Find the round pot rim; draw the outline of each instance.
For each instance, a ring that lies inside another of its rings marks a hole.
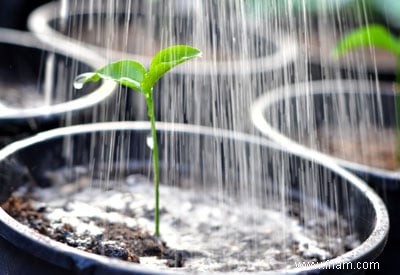
[[[270,141],[265,138],[238,132],[201,126],[157,122],[158,131],[169,132],[176,132],[231,139],[237,141],[249,142],[282,151],[292,153],[295,155],[320,164],[336,173],[347,180],[350,184],[354,185],[370,202],[374,210],[375,216],[375,225],[371,233],[366,240],[354,249],[343,254],[329,261],[317,264],[313,266],[309,266],[287,270],[279,270],[273,271],[270,273],[298,273],[316,270],[323,271],[337,264],[345,262],[353,262],[364,259],[364,257],[376,257],[383,248],[387,239],[389,228],[389,222],[387,210],[383,202],[374,192],[370,187],[360,179],[329,160],[320,159],[299,148],[295,148],[289,151],[277,144]],[[6,146],[0,150],[0,162],[20,149],[54,138],[101,131],[149,131],[151,127],[149,122],[139,121],[134,122],[110,122],[71,126],[42,132],[33,136],[13,143]],[[77,257],[82,256],[106,266],[116,266],[124,271],[139,271],[145,273],[152,271],[138,265],[85,252],[53,240],[36,232],[28,227],[18,222],[9,216],[4,210],[0,208],[0,220],[4,220],[4,226],[13,231],[13,235],[17,234],[30,241],[35,241],[48,248]]]
[[[274,141],[284,146],[291,147],[298,147],[308,152],[317,156],[327,158],[333,160],[341,166],[350,170],[372,175],[380,178],[384,178],[392,180],[400,180],[400,171],[392,171],[361,164],[332,156],[310,148],[295,141],[283,134],[275,128],[267,121],[264,115],[264,110],[281,101],[300,96],[304,96],[308,94],[327,94],[332,93],[336,94],[343,93],[353,93],[350,88],[361,82],[353,80],[326,80],[322,81],[315,81],[299,83],[282,87],[269,91],[255,100],[251,106],[251,119],[255,127],[263,134]],[[389,83],[380,83],[379,86],[389,86]],[[368,84],[367,79],[364,83]]]
[[[185,64],[174,69],[171,73],[202,75],[218,74],[223,75],[245,75],[272,71],[284,68],[296,59],[299,51],[296,41],[290,36],[279,32],[279,36],[274,36],[274,40],[277,50],[271,55],[260,58],[244,60],[220,61],[215,62],[201,60],[195,61],[191,64]],[[60,3],[56,2],[50,2],[39,7],[30,14],[28,20],[28,28],[43,42],[58,48],[69,48],[62,45],[75,44],[98,53],[104,52],[103,48],[86,43],[63,35],[53,29],[50,25],[50,21],[59,17]],[[113,57],[128,58],[141,61],[145,64],[150,64],[152,57],[120,52],[108,49],[106,53]],[[86,10],[80,11],[71,11],[68,16],[78,15],[87,13],[87,6],[84,6]],[[124,13],[126,10],[117,10],[116,13]]]
[[[24,108],[11,108],[5,107],[0,114],[0,120],[17,119],[26,119],[44,116],[46,117],[79,110],[87,108],[95,105],[111,96],[116,92],[117,86],[114,82],[109,80],[110,81],[103,81],[99,87],[87,94],[76,99],[47,106]],[[87,55],[83,52],[77,52],[77,54],[72,54],[66,51],[61,51],[48,47],[38,40],[35,36],[30,33],[11,29],[0,28],[0,43],[29,48],[37,49],[64,55],[75,59],[95,68],[104,62],[100,56],[91,55]]]

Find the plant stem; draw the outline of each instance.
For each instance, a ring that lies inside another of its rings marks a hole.
[[[152,95],[152,90],[146,93],[146,100],[148,111],[148,116],[151,122],[151,132],[153,144],[153,172],[155,192],[155,233],[156,237],[160,237],[160,228],[159,199],[159,166],[158,145],[157,136],[155,123],[154,106]]]

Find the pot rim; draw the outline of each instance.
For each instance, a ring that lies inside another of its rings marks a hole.
[[[251,106],[251,119],[255,127],[263,134],[274,141],[284,146],[291,147],[298,147],[306,151],[319,157],[323,157],[333,160],[341,166],[350,170],[372,175],[379,178],[384,178],[392,180],[400,180],[400,171],[392,171],[361,164],[332,156],[310,148],[295,141],[283,134],[271,125],[266,119],[264,115],[264,110],[277,103],[294,97],[303,96],[308,94],[353,93],[352,88],[356,85],[363,84],[367,85],[372,84],[366,80],[361,81],[349,80],[338,80],[328,80],[305,82],[295,84],[282,87],[269,91],[255,100]],[[379,83],[376,87],[380,90],[384,87],[389,87],[391,83]]]
[[[0,116],[0,120],[19,119],[28,119],[43,116],[48,117],[87,108],[95,105],[105,100],[110,97],[116,92],[117,86],[113,81],[107,80],[109,81],[103,81],[100,86],[93,91],[76,99],[47,106],[24,108],[15,108],[3,107]],[[70,52],[54,49],[44,44],[29,32],[0,28],[0,43],[29,48],[37,49],[64,55],[75,59],[95,68],[104,62],[102,57],[93,55],[87,55],[83,52],[77,51],[77,54],[71,54]],[[57,41],[58,44],[63,42]]]
[[[297,59],[299,50],[296,41],[290,36],[279,32],[279,36],[274,36],[274,40],[277,50],[274,54],[261,58],[245,60],[237,60],[218,62],[200,60],[194,61],[191,65],[183,64],[170,72],[175,73],[191,75],[210,75],[214,74],[227,75],[246,75],[256,73],[268,72],[284,68],[292,62]],[[96,46],[68,37],[53,29],[50,25],[51,20],[60,17],[60,3],[57,1],[40,6],[31,13],[28,18],[28,27],[40,40],[49,45],[71,51],[69,46],[64,47],[64,45],[79,45],[86,49],[99,53],[104,52],[104,48]],[[136,54],[131,54],[107,49],[107,54],[113,58],[128,58],[141,61],[145,64],[150,64],[152,56],[144,56]],[[69,12],[68,16],[88,14],[89,8],[87,4],[82,11],[75,10]],[[115,13],[123,13],[126,11],[121,8],[121,10],[116,10]],[[98,12],[104,12],[98,9],[96,4],[93,8]]]
[[[290,153],[303,158],[317,163],[331,170],[347,180],[351,184],[355,186],[370,202],[374,210],[375,216],[375,225],[371,233],[366,240],[354,249],[343,254],[329,261],[310,266],[285,270],[278,270],[266,273],[295,273],[308,272],[314,270],[322,272],[326,269],[328,270],[333,266],[345,262],[355,262],[358,260],[362,260],[375,258],[383,249],[388,235],[389,227],[389,222],[387,210],[383,202],[374,192],[370,187],[360,179],[334,163],[330,160],[321,159],[300,148],[295,148],[289,151],[281,146],[262,137],[254,136],[245,133],[194,125],[157,122],[158,131],[169,132],[176,132],[231,139],[237,141],[249,142],[258,145],[264,146],[281,151]],[[0,161],[26,147],[51,139],[64,136],[69,136],[86,133],[105,131],[150,131],[151,127],[150,122],[140,121],[134,122],[111,122],[80,125],[59,128],[40,133],[28,138],[13,143],[6,146],[0,150]],[[126,263],[120,260],[112,259],[76,249],[51,239],[18,222],[12,218],[2,209],[0,209],[0,220],[4,220],[4,226],[13,231],[13,235],[18,234],[31,241],[35,241],[50,249],[54,249],[62,253],[66,253],[75,257],[86,257],[100,264],[115,266],[125,271],[139,271],[145,273],[152,271],[138,265]]]

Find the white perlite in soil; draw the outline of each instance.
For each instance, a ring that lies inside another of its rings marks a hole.
[[[318,236],[310,225],[301,226],[298,219],[271,209],[253,208],[238,202],[217,200],[219,194],[210,192],[206,194],[199,191],[160,186],[161,218],[161,232],[162,238],[170,248],[190,251],[192,255],[179,270],[186,271],[223,271],[246,272],[296,267],[295,263],[307,261],[319,261],[329,259],[343,252],[343,246],[351,247],[359,244],[353,235],[344,240],[333,233],[331,238]],[[52,222],[53,227],[60,227],[64,224],[70,224],[83,239],[89,234],[99,235],[105,230],[94,222],[102,219],[118,223],[123,223],[133,227],[138,226],[152,233],[154,229],[153,215],[154,207],[154,188],[147,178],[139,175],[132,175],[127,178],[127,184],[113,183],[107,186],[114,190],[102,190],[94,186],[99,184],[90,185],[91,180],[82,177],[77,184],[68,184],[45,189],[36,189],[33,194],[36,208],[45,206],[47,216]],[[161,260],[154,257],[140,257],[140,264],[149,267],[172,270],[164,264],[166,260]],[[331,213],[332,221],[338,216]],[[132,213],[128,217],[125,213]]]

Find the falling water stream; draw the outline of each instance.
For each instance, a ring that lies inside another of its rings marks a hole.
[[[327,129],[316,124],[317,115],[310,106],[312,89],[310,80],[321,80],[321,87],[329,89],[333,85],[340,90],[344,79],[354,79],[356,89],[370,92],[376,89],[376,60],[370,58],[373,48],[349,54],[339,60],[333,59],[330,53],[336,40],[353,28],[368,23],[368,12],[363,1],[349,1],[231,0],[174,0],[123,0],[61,0],[58,18],[53,24],[61,33],[98,52],[109,61],[121,58],[136,58],[148,66],[152,55],[164,47],[175,44],[188,44],[203,50],[203,57],[176,69],[162,79],[155,89],[156,115],[159,121],[208,126],[259,135],[250,118],[250,106],[261,95],[276,90],[288,97],[290,93],[305,94],[298,102],[297,112],[282,118],[277,114],[273,123],[284,121],[285,134],[324,151],[322,147],[328,143],[329,132],[320,143],[321,132]],[[257,221],[257,217],[269,218],[275,215],[288,213],[292,205],[287,195],[291,187],[287,183],[290,161],[277,158],[272,170],[262,167],[268,156],[257,150],[224,141],[208,144],[180,142],[176,144],[161,139],[161,149],[169,150],[164,153],[172,171],[168,178],[173,184],[176,171],[171,168],[187,159],[192,166],[197,164],[201,178],[216,182],[210,190],[214,209],[206,209],[214,219],[216,227],[221,226],[220,236],[233,233],[219,223],[231,215],[230,223],[242,219],[248,222],[251,242],[242,253],[251,260],[258,251],[251,253],[264,238],[259,225],[268,226],[268,221]],[[373,114],[365,112],[362,96],[352,95],[347,98],[344,94],[336,97],[330,109],[324,109],[329,121],[334,121],[339,138],[344,135],[361,136],[366,143],[372,128],[377,134],[383,126],[379,102],[373,107],[379,111]],[[130,151],[141,150],[130,145],[129,138],[112,133],[99,137],[93,137],[96,143],[91,143],[89,173],[99,163],[105,164],[104,169],[98,177],[103,181],[100,185],[106,188],[124,189],[124,183],[114,182],[113,162],[117,158],[121,167],[127,166]],[[347,224],[337,212],[338,197],[331,197],[332,212],[324,216],[307,202],[300,202],[303,222],[311,228],[317,220],[324,229],[320,239],[331,240],[337,238],[343,240],[354,234],[351,221]],[[145,102],[141,94],[120,88],[116,102],[103,111],[111,114],[111,120],[147,120]],[[301,190],[311,196],[325,197],[335,193],[323,188],[324,182],[335,180],[330,176],[317,173],[312,167],[298,167]],[[285,227],[294,221],[281,219],[275,236],[284,248],[293,247],[290,237],[293,232]],[[339,240],[337,250],[343,253],[348,242]],[[44,68],[52,71],[60,68],[50,66],[52,61],[50,56]],[[240,197],[231,206],[230,195],[238,192]],[[237,270],[251,271],[251,267],[240,264]],[[222,185],[230,176],[234,180],[231,186]],[[255,270],[269,269],[264,265],[256,264]],[[316,2],[315,11],[310,11],[309,2]],[[174,246],[185,241],[175,236]],[[100,113],[93,121],[101,121],[105,113]],[[225,175],[226,165],[236,168]],[[227,206],[231,207],[230,214],[222,213]],[[66,147],[64,155],[71,154],[71,147]],[[276,211],[269,216],[266,206]],[[261,184],[268,184],[269,192],[263,189]],[[217,265],[214,270],[224,270],[224,266]],[[71,146],[70,140],[66,139],[65,146]],[[168,204],[168,199],[162,198],[163,203]],[[190,224],[193,217],[186,217]],[[214,175],[211,180],[206,174]],[[332,223],[332,216],[338,221]],[[227,270],[234,270],[232,264]],[[219,147],[223,142],[227,147]],[[281,256],[286,260],[291,256]]]

